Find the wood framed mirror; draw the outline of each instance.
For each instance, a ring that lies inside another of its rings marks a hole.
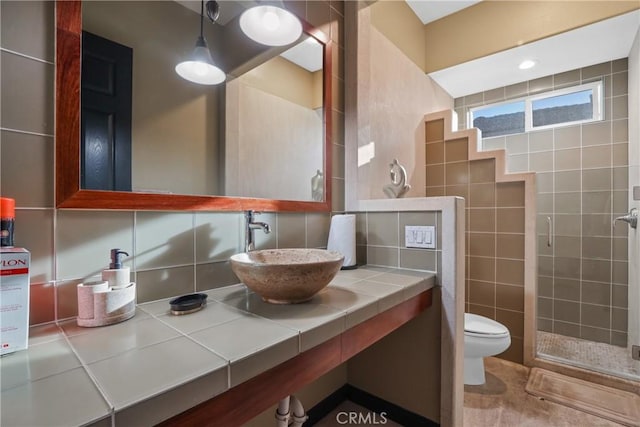
[[[314,38],[323,45],[322,100],[321,120],[323,125],[323,162],[322,181],[324,185],[323,197],[321,201],[281,199],[270,198],[185,194],[170,194],[158,192],[144,192],[92,190],[81,188],[81,87],[82,1],[56,1],[56,193],[56,207],[61,208],[144,210],[206,210],[210,211],[227,210],[237,211],[250,209],[266,211],[331,211],[331,124],[331,57],[332,43],[325,34],[302,20],[304,32]],[[164,168],[164,164],[158,164],[157,168]]]

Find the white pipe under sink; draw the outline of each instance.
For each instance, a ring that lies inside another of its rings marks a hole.
[[[308,417],[300,400],[294,396],[290,395],[280,400],[275,416],[277,423],[276,422],[277,427],[285,427],[289,426],[289,420],[292,419],[291,426],[294,427],[301,427]]]

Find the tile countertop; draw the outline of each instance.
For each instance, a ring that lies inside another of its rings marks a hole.
[[[278,365],[366,320],[435,286],[433,273],[373,267],[362,267],[356,270],[340,271],[329,286],[307,303],[292,305],[267,304],[241,284],[206,291],[209,296],[206,308],[190,315],[174,316],[169,313],[168,299],[139,305],[135,317],[123,323],[99,328],[79,328],[74,319],[31,328],[28,350],[14,353],[0,358],[1,404],[1,426],[50,426],[111,425],[111,417],[114,413],[116,425],[151,425],[180,413]]]

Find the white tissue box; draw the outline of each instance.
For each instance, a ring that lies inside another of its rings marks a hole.
[[[28,348],[29,317],[30,253],[25,248],[3,247],[0,250],[0,356]]]

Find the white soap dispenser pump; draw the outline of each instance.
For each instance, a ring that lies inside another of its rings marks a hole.
[[[102,275],[102,280],[107,281],[111,289],[122,289],[130,285],[130,268],[125,266],[123,268],[122,259],[123,255],[130,256],[127,252],[123,251],[118,248],[110,250],[111,262],[108,269],[103,270]]]

